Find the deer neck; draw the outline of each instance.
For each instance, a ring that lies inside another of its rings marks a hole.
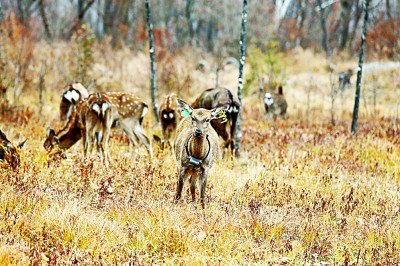
[[[209,154],[211,149],[211,145],[209,139],[209,135],[207,134],[208,135],[197,137],[193,137],[193,135],[190,135],[187,140],[185,144],[185,149],[187,154],[189,158],[189,163],[193,165],[198,166],[202,164],[204,160],[208,157]]]

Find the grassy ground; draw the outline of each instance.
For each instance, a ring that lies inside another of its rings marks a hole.
[[[113,164],[106,170],[96,158],[84,159],[80,142],[67,152],[68,160],[50,159],[42,147],[47,125],[59,126],[57,106],[64,81],[58,68],[52,69],[46,77],[46,91],[40,116],[36,90],[20,95],[20,102],[31,108],[21,124],[8,122],[5,117],[0,126],[15,143],[28,137],[27,145],[21,152],[22,170],[14,174],[5,164],[0,173],[0,264],[77,264],[81,265],[134,263],[138,264],[235,265],[296,264],[322,265],[327,264],[392,265],[400,262],[400,165],[399,137],[393,130],[392,118],[395,114],[399,90],[398,71],[381,73],[376,77],[366,76],[363,88],[358,133],[354,136],[349,133],[354,95],[354,85],[336,98],[334,110],[336,126],[331,126],[329,74],[324,58],[306,51],[299,51],[286,57],[287,84],[284,89],[289,105],[287,121],[267,122],[253,88],[244,100],[242,151],[240,159],[220,160],[210,175],[206,191],[207,199],[204,219],[200,208],[194,210],[189,203],[189,194],[185,186],[184,200],[176,205],[172,202],[177,180],[175,161],[170,151],[155,150],[156,157],[149,162],[145,149],[140,150],[136,162],[132,163],[127,140],[119,130],[114,131],[110,143]],[[111,56],[110,51],[100,52],[92,74],[101,89],[133,91],[149,103],[147,56],[123,50]],[[174,59],[179,79],[190,76],[190,86],[178,91],[184,99],[193,100],[200,91],[215,84],[213,73],[200,73],[192,70],[196,59],[186,55]],[[221,75],[221,84],[236,90],[237,69],[230,68]],[[147,135],[161,134],[150,113],[144,122]],[[355,67],[356,58],[335,62],[338,70]],[[50,62],[61,66],[67,63],[54,54]],[[379,91],[374,105],[374,87]],[[157,70],[161,72],[167,68],[160,64]],[[62,54],[59,46],[50,48]]]

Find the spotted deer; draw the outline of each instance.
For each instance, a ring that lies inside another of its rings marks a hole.
[[[147,148],[150,158],[152,158],[152,149],[150,143],[150,141],[143,131],[142,124],[143,119],[148,109],[148,105],[139,98],[132,94],[117,92],[107,92],[99,94],[106,99],[111,111],[111,120],[113,126],[119,125],[127,136],[129,140],[133,145],[134,149],[132,153],[132,157],[135,158],[137,145],[141,143]],[[88,149],[86,127],[87,111],[90,106],[89,101],[82,101],[76,108],[63,128],[56,133],[53,129],[49,128],[47,133],[47,137],[44,143],[44,148],[48,151],[52,151],[56,146],[63,150],[67,149],[74,145],[82,136],[83,140],[84,150]],[[100,106],[96,109],[101,111],[104,105]]]
[[[218,107],[211,110],[203,109],[194,109],[184,101],[178,98],[177,101],[178,107],[182,113],[183,119],[179,124],[176,131],[176,137],[174,147],[178,173],[178,178],[176,194],[173,201],[177,202],[181,197],[182,191],[185,180],[189,177],[191,195],[193,205],[195,201],[195,187],[197,181],[200,189],[200,199],[203,210],[204,208],[204,202],[206,183],[209,171],[214,166],[220,151],[217,132],[209,125],[211,121],[225,117],[225,107]]]
[[[283,89],[281,83],[278,87],[278,93],[275,92],[275,88],[271,91],[266,92],[264,98],[264,105],[266,113],[267,119],[270,120],[277,117],[277,116],[281,116],[284,119],[286,119],[287,106],[287,102],[283,94]]]
[[[171,94],[164,96],[164,97],[159,109],[159,118],[161,122],[162,132],[165,143],[166,141],[169,145],[169,140],[174,138],[175,134],[176,128],[181,118],[181,116],[177,106],[177,98],[176,94],[172,93]]]
[[[240,108],[240,104],[234,97],[232,93],[229,89],[223,88],[211,88],[206,90],[195,100],[191,106],[194,108],[204,108],[210,110],[214,108],[221,107],[225,107],[226,111],[227,123],[223,123],[223,121],[218,119],[211,121],[211,124],[219,136],[221,136],[224,141],[224,149],[230,148],[233,155],[235,144],[234,140],[235,138],[237,120]],[[236,150],[234,155],[239,156],[238,151]]]
[[[96,93],[89,96],[86,102],[87,107],[84,113],[84,126],[86,135],[85,138],[85,142],[84,146],[85,156],[92,151],[93,143],[96,143],[97,150],[100,155],[101,160],[105,159],[106,166],[111,160],[108,150],[108,143],[110,132],[113,122],[112,116],[114,111],[115,106],[111,106],[109,97],[105,94],[100,93]]]
[[[19,171],[20,165],[20,160],[19,149],[23,149],[22,148],[26,142],[26,139],[16,146],[14,146],[7,138],[4,132],[0,130],[0,142],[1,140],[0,149],[0,160],[2,160],[6,162],[10,165],[13,170]]]
[[[89,96],[89,94],[85,87],[80,83],[71,83],[73,84],[68,84],[64,89],[63,93],[62,94],[60,106],[60,120],[63,121],[68,121],[69,116],[70,116],[76,107],[79,102],[85,99]]]

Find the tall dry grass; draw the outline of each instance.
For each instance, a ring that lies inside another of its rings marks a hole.
[[[61,91],[66,82],[73,80],[74,46],[64,43],[40,43],[35,46],[35,56],[30,74],[34,79],[44,61],[47,65],[42,114],[38,114],[38,90],[27,89],[20,96],[21,103],[32,111],[32,116],[22,125],[2,120],[0,126],[14,142],[28,137],[26,148],[21,151],[22,170],[15,174],[5,165],[0,170],[0,265],[41,264],[126,264],[242,265],[325,264],[394,265],[400,262],[400,201],[399,136],[394,133],[390,116],[394,115],[399,87],[398,72],[381,72],[376,82],[380,84],[375,116],[371,112],[373,104],[370,77],[365,76],[358,134],[353,137],[349,131],[354,93],[354,86],[345,91],[335,110],[337,126],[330,126],[328,64],[322,56],[304,50],[285,56],[287,79],[284,91],[289,104],[288,119],[284,121],[267,122],[257,95],[257,87],[244,100],[242,154],[240,159],[220,160],[210,175],[206,191],[205,220],[200,209],[194,211],[185,186],[184,200],[176,205],[172,202],[177,180],[176,166],[171,151],[156,150],[154,159],[150,162],[144,149],[140,150],[136,162],[131,162],[128,142],[120,131],[114,130],[110,142],[110,152],[114,163],[106,170],[95,157],[84,159],[80,142],[67,152],[67,160],[49,158],[42,147],[47,125],[59,126],[58,107]],[[116,51],[112,50],[107,43],[98,43],[94,51],[95,63],[89,74],[92,81],[88,86],[91,90],[117,90],[134,92],[150,104],[148,55],[126,48]],[[195,72],[194,65],[201,56],[189,50],[156,65],[159,76],[159,99],[169,90],[175,90],[190,102],[204,89],[214,86],[214,74]],[[236,90],[237,69],[229,68],[220,75],[220,84]],[[147,135],[161,134],[150,113],[143,122]],[[306,112],[308,86],[311,74],[313,79],[309,113]],[[338,69],[351,67],[355,60],[334,62]],[[12,104],[12,87],[7,93]]]

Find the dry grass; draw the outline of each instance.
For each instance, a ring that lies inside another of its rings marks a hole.
[[[390,116],[395,114],[396,97],[393,92],[399,90],[398,73],[383,73],[378,80],[381,86],[376,108],[379,112],[373,117],[370,91],[365,90],[365,104],[361,104],[359,131],[355,137],[349,133],[354,94],[354,88],[345,91],[342,102],[337,100],[337,127],[330,126],[329,101],[329,75],[322,58],[306,51],[286,58],[288,82],[285,91],[289,105],[288,120],[268,124],[254,95],[244,99],[242,154],[240,159],[220,160],[210,175],[206,191],[206,216],[204,220],[201,209],[192,210],[186,188],[183,201],[175,206],[172,202],[177,180],[175,162],[171,153],[156,151],[156,157],[149,163],[145,150],[140,150],[136,163],[131,162],[127,141],[120,131],[113,131],[110,147],[114,164],[107,170],[95,158],[83,159],[81,142],[68,151],[66,160],[49,159],[42,146],[47,125],[59,125],[57,108],[60,93],[65,81],[59,69],[68,64],[70,50],[64,43],[48,47],[36,46],[43,54],[51,50],[53,57],[48,57],[49,65],[57,65],[46,76],[46,94],[42,117],[37,114],[37,94],[32,90],[21,96],[21,101],[32,110],[33,114],[29,121],[22,125],[3,121],[0,126],[14,142],[27,137],[26,148],[21,151],[22,171],[14,174],[7,166],[0,169],[0,265],[36,264],[77,264],[81,265],[134,263],[139,264],[233,265],[300,264],[318,265],[329,264],[390,265],[400,263],[400,165],[399,136],[394,134]],[[148,58],[143,53],[135,54],[127,49],[115,52],[104,47],[95,51],[98,59],[92,74],[100,89],[133,91],[149,102],[148,81]],[[192,70],[197,59],[188,51],[174,59],[181,76],[191,75],[191,88],[181,92],[183,97],[193,101],[198,92],[214,84],[212,73],[201,74]],[[221,77],[221,84],[235,90],[237,71],[229,68]],[[161,133],[149,114],[144,122],[148,136]],[[310,71],[313,77],[310,114],[306,113],[306,88],[309,84]],[[344,62],[342,67],[348,67],[352,63]],[[159,63],[158,71],[163,71],[163,65]]]

